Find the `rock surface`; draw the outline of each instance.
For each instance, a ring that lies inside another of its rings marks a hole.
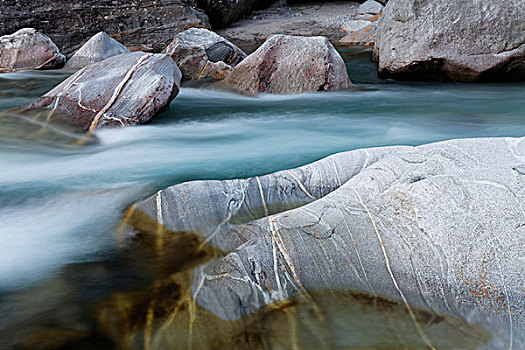
[[[150,120],[159,112],[167,108],[171,100],[178,94],[181,76],[180,70],[170,56],[162,54],[147,54],[140,51],[111,57],[98,63],[83,68],[45,95],[27,107],[25,111],[49,111],[48,119],[58,120],[85,130],[94,131],[103,126],[122,126],[146,123]]]
[[[465,1],[459,0],[392,0],[385,8],[384,17],[379,26],[374,56],[379,60],[379,71],[381,76],[402,79],[425,80],[481,81],[520,81],[525,79],[525,0],[519,0],[515,2],[482,0]]]
[[[190,80],[196,80],[210,76],[216,79],[223,79],[231,70],[231,68],[244,59],[246,55],[242,50],[227,40],[213,32],[205,29],[197,28],[192,28],[176,35],[172,42],[163,52],[171,56],[175,61],[182,72],[184,78]]]
[[[523,290],[525,263],[525,212],[522,205],[525,199],[525,139],[497,138],[455,140],[415,147],[389,147],[340,153],[304,167],[246,180],[192,182],[171,187],[136,205],[135,210],[176,231],[189,229],[201,233],[211,243],[230,253],[195,269],[192,295],[199,305],[222,319],[234,320],[254,312],[269,303],[317,290],[355,290],[399,301],[413,317],[416,328],[420,322],[414,314],[417,307],[462,318],[491,330],[497,330],[487,349],[507,348],[511,342],[522,345],[525,340],[524,321],[525,296]],[[421,330],[421,339],[428,341]]]
[[[52,42],[50,38],[32,28],[24,28],[12,34],[0,37],[0,72],[7,72],[28,69],[46,69],[59,68],[65,63],[65,56],[61,54],[56,45]]]
[[[356,14],[354,17],[355,20],[371,20],[373,21],[378,19],[383,10],[384,5],[374,0],[368,0],[360,5],[357,10]]]
[[[377,27],[376,23],[371,22],[367,21],[360,21],[358,22],[368,22],[368,25],[359,29],[352,31],[337,42],[341,45],[352,45],[367,46],[371,46],[375,44],[375,38],[377,31]],[[352,25],[347,26],[350,28]]]
[[[224,86],[247,94],[254,95],[258,93],[271,93],[280,94],[345,89],[351,86],[344,61],[326,37],[303,37],[283,35],[274,35],[258,49],[235,67],[231,74],[222,82]]]
[[[371,46],[375,44],[375,39],[377,31],[377,22],[381,17],[384,6],[379,2],[372,0],[367,0],[366,2],[359,6],[353,20],[345,23],[342,28],[348,34],[337,42],[342,45],[348,45]]]
[[[143,45],[150,46],[157,52],[161,52],[177,33],[192,27],[199,27],[210,28],[208,16],[196,8],[195,0],[144,0],[140,1],[106,0],[57,0],[52,2],[41,0],[5,0],[0,2],[0,35],[11,33],[15,30],[25,27],[32,27],[37,28],[48,35],[55,42],[62,52],[68,55],[75,51],[92,36],[101,31],[105,32],[126,46],[136,46]]]
[[[212,24],[215,27],[224,27],[234,22],[242,17],[251,13],[254,9],[267,7],[277,0],[223,0],[219,1],[213,0],[197,0],[198,7],[203,9],[209,16]]]
[[[83,45],[66,63],[65,68],[82,68],[91,64],[93,64],[106,59],[110,57],[125,53],[129,53],[131,51],[126,47],[110,37],[104,32],[100,32],[94,36]]]
[[[230,27],[218,29],[217,33],[234,43],[248,53],[252,52],[271,36],[277,33],[298,36],[325,36],[332,42],[339,41],[343,33],[341,28],[344,23],[352,20],[360,3],[351,1],[327,1],[329,2],[315,3],[291,4],[287,7],[273,8],[255,12],[247,18],[243,18]]]

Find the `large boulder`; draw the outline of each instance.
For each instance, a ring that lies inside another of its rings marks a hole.
[[[197,0],[198,7],[203,9],[209,16],[211,22],[214,27],[224,27],[236,21],[242,17],[250,14],[253,10],[266,7],[277,1],[275,0],[223,0],[219,1],[213,0]]]
[[[231,68],[244,59],[246,55],[242,50],[221,36],[209,30],[200,28],[192,28],[176,35],[172,42],[163,52],[171,56],[175,61],[181,70],[184,78],[190,80],[195,80],[210,76],[216,79],[223,79],[231,70]]]
[[[83,68],[42,97],[27,107],[25,111],[49,111],[48,119],[64,122],[82,129],[92,131],[105,126],[122,126],[140,124],[148,122],[158,113],[168,107],[170,102],[177,94],[179,90],[181,75],[180,71],[170,56],[162,54],[147,54],[140,51],[111,57],[98,63]]]
[[[434,313],[454,316],[483,327],[493,334],[486,349],[508,348],[511,343],[520,345],[525,343],[525,299],[523,294],[525,243],[525,213],[521,205],[525,200],[525,139],[496,138],[455,140],[415,147],[388,147],[342,153],[301,168],[246,180],[200,181],[173,186],[134,206],[133,216],[152,221],[152,235],[168,233],[175,236],[193,232],[203,235],[202,239],[229,254],[210,261],[189,274],[192,297],[199,307],[223,320],[237,320],[250,315],[268,304],[321,290],[330,291],[352,290],[399,302],[412,319],[425,346],[432,348],[432,343],[423,330],[437,320],[431,317],[419,317],[418,308]],[[153,344],[166,341],[162,326],[157,334],[151,333]]]
[[[61,54],[57,47],[50,38],[32,28],[24,28],[12,34],[0,37],[0,72],[7,72],[28,69],[46,69],[59,68],[65,63],[65,56]]]
[[[379,72],[382,77],[388,78],[422,80],[487,81],[520,81],[525,79],[525,0],[507,1],[475,0],[471,1],[453,0],[393,0],[385,7],[384,16],[379,26],[374,55],[379,62]]]
[[[88,65],[93,64],[106,59],[110,57],[130,52],[129,49],[112,38],[104,32],[99,32],[85,43],[66,63],[65,68],[82,68]]]
[[[199,27],[210,28],[209,20],[206,14],[196,8],[195,0],[143,0],[139,1],[91,0],[59,0],[50,2],[42,0],[5,0],[0,2],[0,35],[8,34],[23,27],[32,27],[37,28],[47,34],[65,54],[70,55],[91,37],[100,31],[104,31],[127,47],[144,45],[152,47],[155,52],[161,52],[177,33],[192,27]]]
[[[258,93],[272,93],[279,94],[346,89],[352,85],[348,76],[344,61],[326,37],[306,37],[283,35],[274,35],[253,53],[235,67],[231,74],[222,82],[224,86],[247,94],[254,95]]]

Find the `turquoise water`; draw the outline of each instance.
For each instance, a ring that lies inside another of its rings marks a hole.
[[[114,227],[119,223],[126,207],[164,187],[193,179],[220,179],[251,176],[302,165],[336,152],[366,147],[403,144],[414,145],[454,138],[486,136],[525,136],[525,84],[484,84],[403,83],[378,80],[368,53],[345,51],[344,55],[348,64],[350,77],[360,88],[349,91],[249,98],[219,91],[190,88],[183,88],[168,110],[159,116],[150,125],[100,131],[92,142],[85,146],[74,145],[76,134],[58,128],[56,132],[67,137],[57,138],[39,137],[30,121],[0,117],[0,292],[0,312],[10,316],[0,319],[0,330],[23,325],[30,320],[56,320],[55,310],[63,307],[65,297],[58,301],[56,291],[41,295],[37,308],[29,290],[46,290],[48,284],[67,275],[66,280],[84,279],[74,287],[80,289],[80,300],[95,300],[108,290],[132,283],[136,277],[119,263],[120,252],[115,242]],[[69,73],[45,72],[20,72],[0,75],[0,110],[23,106],[37,98],[67,77]],[[96,278],[90,272],[85,275],[70,266],[101,266],[110,262],[114,265]],[[71,305],[80,302],[75,298]]]

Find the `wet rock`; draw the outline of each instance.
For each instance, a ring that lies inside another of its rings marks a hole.
[[[102,304],[99,313],[99,327],[123,349],[141,349],[145,347],[152,350],[188,348],[205,350],[218,349],[300,349],[306,350],[329,349],[427,349],[426,338],[421,337],[403,303],[353,291],[320,291],[298,295],[283,301],[277,301],[237,320],[224,320],[195,303],[191,297],[192,289],[174,279],[156,281],[155,285],[142,292],[116,293]],[[415,320],[436,349],[454,349],[475,350],[486,344],[490,338],[489,332],[479,327],[457,319],[436,314],[426,310],[414,309]]]
[[[352,85],[348,76],[344,62],[339,54],[326,37],[306,37],[282,35],[274,35],[258,49],[235,67],[231,74],[222,82],[223,86],[251,95],[259,93],[271,93],[280,94],[345,89]]]
[[[277,1],[275,0],[224,0],[220,1],[212,0],[197,0],[197,5],[207,13],[213,26],[216,27],[224,27],[249,14],[254,10],[266,7]]]
[[[94,36],[83,45],[66,63],[65,68],[82,68],[88,65],[93,64],[113,56],[130,52],[130,50],[126,47],[110,37],[104,32],[100,32]]]
[[[123,126],[147,123],[157,114],[168,107],[170,102],[178,94],[181,75],[180,71],[170,56],[162,54],[148,54],[141,52],[133,52],[112,57],[80,70],[48,93],[27,107],[25,111],[49,111],[48,119],[62,121],[85,130],[94,131],[100,127],[111,126]]]
[[[197,28],[192,28],[178,34],[163,52],[171,56],[175,61],[181,70],[184,78],[188,80],[197,80],[202,78],[211,77],[215,79],[224,79],[227,74],[231,71],[231,68],[244,59],[246,55],[242,50],[227,40],[213,32],[205,29]]]
[[[417,315],[416,308],[429,308],[435,312],[466,319],[489,330],[498,330],[487,348],[504,348],[512,341],[520,345],[525,341],[524,320],[523,268],[525,215],[521,206],[525,198],[522,175],[514,170],[525,161],[525,139],[495,138],[455,140],[416,147],[390,147],[342,153],[305,167],[250,180],[200,181],[174,186],[158,199],[152,198],[137,206],[153,218],[159,218],[169,227],[208,227],[199,231],[230,254],[196,269],[191,295],[198,305],[224,320],[237,320],[273,302],[318,290],[356,290],[403,303],[416,325],[426,322]],[[422,338],[430,347],[432,342],[423,331]],[[321,183],[331,190],[319,192]]]
[[[42,329],[37,329],[29,331],[23,339],[13,347],[17,350],[42,350],[65,349],[69,346],[79,346],[81,341],[89,337],[89,333],[72,329],[50,328],[44,328]]]
[[[8,72],[27,69],[48,69],[59,68],[65,63],[65,56],[61,54],[56,45],[52,42],[50,38],[43,34],[32,28],[24,28],[12,34],[0,37],[0,72]]]
[[[102,30],[127,47],[133,46],[144,45],[152,47],[155,52],[161,52],[177,33],[192,27],[210,28],[208,16],[200,10],[196,9],[196,4],[194,0],[144,0],[140,1],[104,0],[75,0],[50,2],[42,0],[5,0],[0,2],[0,35],[8,34],[23,27],[32,27],[37,28],[48,35],[55,42],[62,52],[68,55],[75,51],[90,38]]]
[[[488,81],[518,81],[525,80],[525,35],[525,2],[521,0],[517,2],[477,0],[467,2],[460,0],[393,0],[385,8],[384,17],[379,25],[374,57],[379,60],[379,72],[382,77],[389,78],[419,80]]]

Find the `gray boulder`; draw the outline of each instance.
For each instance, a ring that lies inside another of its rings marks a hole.
[[[393,0],[385,7],[384,16],[379,26],[376,40],[375,55],[379,62],[379,72],[382,77],[388,78],[422,80],[487,81],[520,81],[525,79],[525,0],[519,0],[514,2],[483,0],[464,1],[460,0]]]
[[[352,86],[343,60],[326,37],[307,37],[283,35],[279,34],[271,37],[253,53],[235,67],[231,74],[220,83],[225,87],[251,95],[259,93],[269,93],[280,94],[345,89]]]
[[[211,76],[216,79],[223,79],[230,72],[232,68],[245,58],[246,54],[236,46],[219,35],[206,29],[196,28],[191,28],[176,35],[170,45],[162,52],[171,56],[175,61],[181,70],[184,78],[188,80],[195,80]]]
[[[24,28],[12,34],[0,37],[0,72],[8,72],[27,69],[48,69],[59,68],[65,63],[65,56],[61,54],[56,45],[52,42],[50,38],[43,34],[32,28]]]
[[[104,32],[99,32],[85,43],[65,64],[65,68],[82,68],[91,64],[93,64],[106,59],[110,57],[130,52],[129,49],[112,38]]]
[[[158,113],[168,107],[171,100],[178,94],[181,76],[180,70],[170,56],[162,54],[148,54],[141,52],[133,52],[112,57],[80,70],[42,97],[28,106],[25,111],[49,111],[48,119],[61,121],[82,129],[92,131],[104,126],[125,126],[145,123],[149,121]]]
[[[417,308],[443,315],[452,315],[492,331],[492,338],[484,349],[508,348],[512,343],[519,346],[525,343],[525,301],[523,290],[525,263],[525,209],[525,139],[497,138],[455,140],[416,147],[389,147],[341,153],[301,168],[246,180],[192,182],[172,187],[133,207],[164,226],[179,232],[201,232],[206,240],[229,254],[194,269],[192,295],[198,305],[222,319],[235,320],[247,316],[269,303],[320,290],[353,290],[400,302],[411,317],[423,340],[431,348],[431,342],[424,332],[425,323],[415,314]]]

